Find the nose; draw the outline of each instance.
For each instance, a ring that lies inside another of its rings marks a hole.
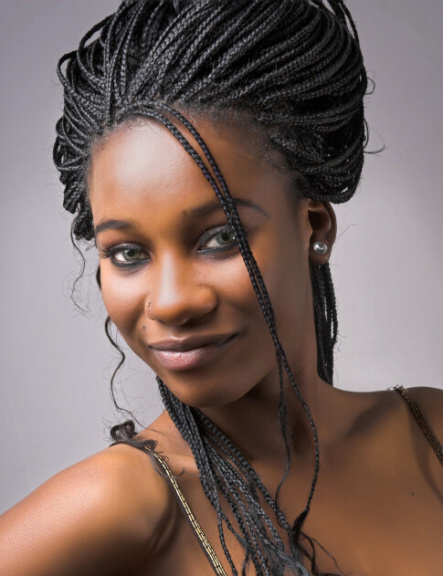
[[[158,321],[165,324],[179,326],[186,324],[191,321],[200,319],[214,310],[217,305],[217,299],[213,287],[204,282],[195,270],[195,263],[171,255],[151,265],[151,280],[149,293],[146,298],[145,311],[149,319]]]

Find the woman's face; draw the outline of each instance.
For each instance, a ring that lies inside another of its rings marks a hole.
[[[270,394],[279,388],[274,347],[248,273],[225,215],[209,183],[186,151],[164,127],[151,122],[120,127],[94,148],[89,176],[90,198],[100,259],[102,295],[109,315],[132,350],[148,364],[182,402],[200,408],[231,403],[248,394]],[[200,120],[196,125],[218,163],[237,206],[251,248],[265,281],[275,313],[278,333],[294,372],[316,365],[316,354],[309,269],[309,248],[313,238],[312,214],[323,206],[308,200],[294,201],[293,178],[264,159],[256,139],[247,131],[236,126]]]

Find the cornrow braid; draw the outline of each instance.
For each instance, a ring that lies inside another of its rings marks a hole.
[[[251,563],[257,575],[320,574],[316,563],[315,542],[302,531],[312,501],[319,470],[319,443],[313,417],[296,384],[277,333],[274,313],[263,278],[250,248],[234,202],[225,181],[204,140],[185,115],[187,110],[217,120],[233,115],[237,120],[260,129],[270,148],[279,152],[285,160],[287,170],[299,174],[299,191],[309,199],[339,203],[352,197],[360,179],[367,136],[363,105],[367,81],[355,25],[343,0],[152,0],[124,0],[116,12],[93,27],[82,39],[78,49],[61,57],[57,72],[64,89],[64,112],[56,126],[57,135],[53,155],[64,187],[64,207],[74,215],[72,234],[77,240],[94,238],[93,220],[88,198],[87,177],[94,144],[120,125],[139,119],[161,123],[182,146],[198,166],[213,189],[236,236],[238,246],[274,344],[280,387],[279,418],[288,463],[274,498],[237,448],[203,413],[180,402],[158,378],[160,393],[170,417],[193,452],[204,492],[217,514],[220,542],[233,574],[239,574],[226,544],[225,529],[235,535],[245,552],[241,575]],[[314,439],[314,468],[310,492],[302,513],[291,524],[278,506],[278,493],[290,470],[290,445],[287,436],[287,407],[282,387],[286,377],[303,408]],[[335,297],[329,265],[311,266],[311,274],[319,376],[332,385],[334,347],[337,337],[337,317]],[[114,440],[136,443],[134,424],[128,422],[111,430]],[[192,134],[203,155],[188,142],[185,133]],[[109,317],[106,322],[106,334],[119,351],[117,343],[111,338]],[[286,545],[278,532],[277,523],[287,535]]]

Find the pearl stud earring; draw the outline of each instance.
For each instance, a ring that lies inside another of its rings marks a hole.
[[[328,247],[324,242],[318,241],[313,244],[313,248],[314,252],[320,255],[324,255],[327,254],[328,250]]]

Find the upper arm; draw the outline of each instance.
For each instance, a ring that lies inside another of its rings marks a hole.
[[[154,469],[148,456],[127,446],[115,446],[71,467],[53,477],[0,518],[0,573],[4,576],[93,576],[119,574],[146,561],[155,550],[159,536],[167,531],[171,518],[171,496],[165,481]]]

